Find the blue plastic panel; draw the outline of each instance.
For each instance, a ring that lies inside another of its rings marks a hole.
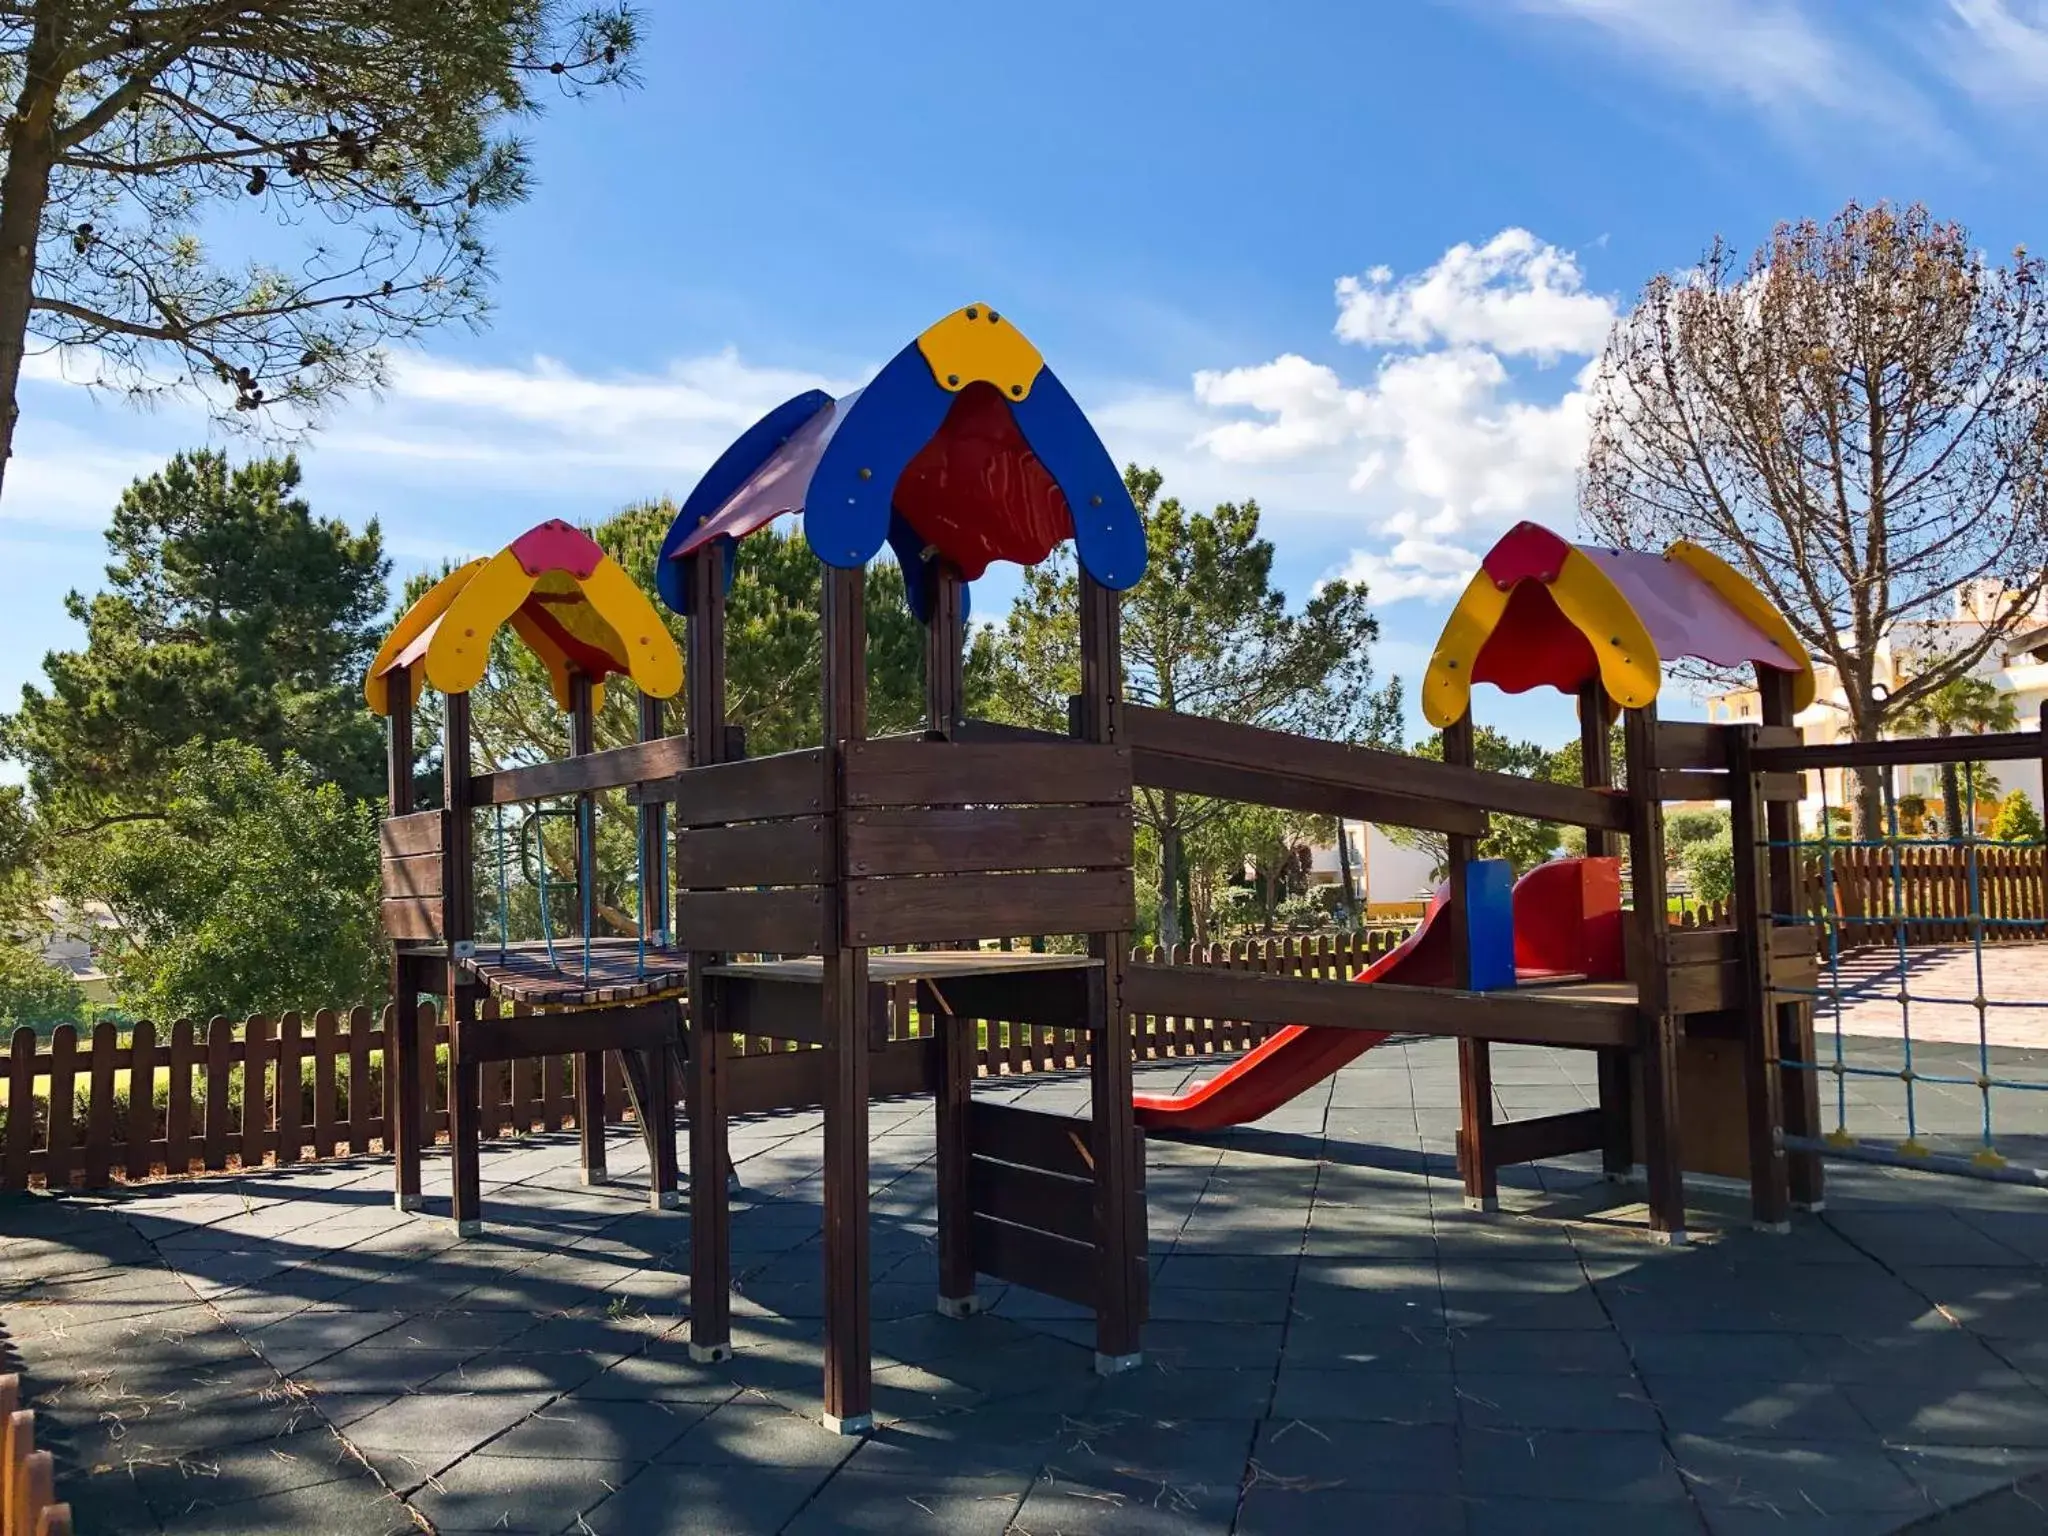
[[[1482,858],[1467,865],[1466,916],[1472,989],[1478,991],[1505,990],[1516,986],[1512,907],[1513,869],[1507,860]]]

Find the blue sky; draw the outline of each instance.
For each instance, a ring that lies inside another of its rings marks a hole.
[[[493,228],[499,281],[489,329],[440,335],[396,358],[387,395],[339,409],[301,449],[316,510],[382,525],[399,577],[447,556],[490,551],[542,516],[592,521],[633,497],[684,493],[717,450],[765,408],[802,386],[855,384],[927,323],[964,302],[988,301],[1015,318],[1074,389],[1118,459],[1158,464],[1185,501],[1258,498],[1291,591],[1345,572],[1371,581],[1383,632],[1378,665],[1413,686],[1451,598],[1494,535],[1521,516],[1571,527],[1585,375],[1613,314],[1657,271],[1688,266],[1718,232],[1746,251],[1782,219],[1829,216],[1847,199],[1923,200],[1995,252],[2042,239],[2040,110],[2048,100],[2048,4],[2041,0],[1304,0],[1012,5],[649,2],[641,89],[558,107],[532,129],[538,195]],[[34,370],[0,519],[0,699],[11,701],[49,648],[75,641],[60,596],[100,580],[100,529],[122,484],[210,433],[202,412],[173,404],[146,414],[59,381],[49,358]],[[1479,718],[1551,741],[1571,730],[1557,700],[1486,697]],[[1000,612],[1011,585],[995,572],[976,592],[980,614]]]

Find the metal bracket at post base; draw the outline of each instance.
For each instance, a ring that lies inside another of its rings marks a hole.
[[[1112,1356],[1097,1352],[1094,1357],[1094,1368],[1097,1375],[1107,1377],[1121,1374],[1138,1369],[1143,1364],[1143,1353],[1139,1352]]]
[[[692,1342],[688,1346],[689,1357],[694,1363],[703,1364],[720,1363],[731,1359],[733,1352],[730,1342],[707,1344]]]
[[[981,1309],[978,1293],[970,1292],[963,1296],[957,1297],[939,1296],[935,1307],[939,1314],[950,1319],[964,1319],[974,1315]]]
[[[826,1413],[821,1416],[821,1422],[828,1432],[843,1436],[863,1436],[873,1432],[874,1420],[871,1412],[842,1417]]]

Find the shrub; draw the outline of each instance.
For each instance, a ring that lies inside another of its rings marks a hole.
[[[1991,830],[1992,838],[2004,842],[2037,842],[2043,838],[2044,831],[2042,819],[2026,792],[2015,788],[2002,800]]]
[[[1699,901],[1711,905],[1723,903],[1731,897],[1735,878],[1732,835],[1725,826],[1716,837],[1687,844],[1680,853],[1679,860],[1691,885],[1693,894]]]

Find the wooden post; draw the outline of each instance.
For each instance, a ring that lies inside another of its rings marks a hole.
[[[823,1227],[825,1303],[824,1424],[835,1432],[858,1435],[872,1429],[871,1401],[868,1146],[870,1063],[868,950],[844,944],[843,888],[837,887],[823,947],[822,1011],[827,1065],[824,1111],[824,1208]],[[822,614],[823,662],[823,740],[826,750],[825,803],[836,807],[836,785],[845,743],[866,736],[864,568],[824,570]]]
[[[419,993],[424,990],[420,965],[401,947],[393,946],[392,991],[395,1024],[384,1050],[384,1084],[386,1099],[386,1144],[394,1159],[396,1206],[403,1211],[421,1208],[422,1090],[419,1075],[421,1068],[417,1022]],[[416,807],[413,771],[414,743],[414,705],[410,667],[400,666],[388,673],[387,798],[390,817],[412,814]],[[364,1082],[352,1076],[349,1089],[351,1106],[360,1101],[365,1090]],[[173,1165],[166,1172],[182,1176],[185,1168]],[[363,1148],[353,1145],[350,1152],[360,1154]]]
[[[1623,1049],[1603,1048],[1596,1051],[1599,1103],[1603,1125],[1602,1157],[1604,1174],[1611,1180],[1625,1179],[1634,1168],[1633,1089],[1629,1053]],[[1596,676],[1581,687],[1578,697],[1583,783],[1588,788],[1609,789],[1614,785],[1611,739],[1612,707],[1600,680]],[[1619,853],[1619,836],[1605,829],[1585,830],[1587,857],[1611,857]]]
[[[1658,793],[1657,712],[1653,703],[1625,712],[1630,848],[1638,1005],[1640,1020],[1641,1107],[1644,1156],[1647,1173],[1650,1231],[1659,1240],[1682,1244],[1685,1235],[1678,1090],[1679,1019],[1668,1008],[1670,952],[1664,864],[1663,816]]]
[[[605,1053],[599,1049],[579,1053],[576,1086],[582,1181],[585,1186],[603,1185],[608,1179],[605,1137]],[[592,936],[585,925],[592,920],[595,853],[594,837],[586,839],[585,828],[594,806],[594,796],[586,792],[576,798],[576,894],[579,928],[586,940]],[[570,756],[583,756],[594,751],[593,683],[580,669],[570,675]]]
[[[1801,913],[1805,912],[1803,876],[1794,846],[1798,829],[1796,804],[1773,800],[1764,805],[1764,823],[1769,840],[1767,912]],[[1822,1135],[1819,1073],[1813,1069],[1787,1071],[1774,1065],[1779,1077],[1779,1098],[1784,1134],[1817,1140]],[[1777,1058],[1816,1063],[1812,1000],[1777,1005]],[[1818,1152],[1804,1151],[1787,1155],[1786,1176],[1790,1203],[1804,1210],[1821,1210],[1824,1200],[1823,1162]],[[1760,719],[1766,727],[1794,725],[1791,674],[1759,667]]]
[[[681,1086],[671,1068],[671,1055],[679,1061],[685,1044],[681,1037],[681,1008],[677,1009],[678,1036],[670,1049],[650,1054],[646,1073],[652,1087],[651,1104],[642,1104],[641,1112],[648,1122],[641,1127],[649,1143],[653,1205],[657,1208],[680,1208],[674,1115],[676,1095]],[[665,951],[669,943],[670,907],[665,850],[665,805],[644,804],[639,811],[638,869],[643,937],[651,955],[657,945]],[[658,741],[666,735],[665,701],[643,694],[639,700],[639,740]]]
[[[1141,1332],[1147,1304],[1146,1234],[1140,1142],[1134,1116],[1131,1019],[1123,1004],[1124,972],[1131,944],[1128,931],[1101,931],[1088,935],[1090,955],[1101,963],[1099,984],[1091,988],[1088,1023],[1091,1094],[1090,1137],[1095,1179],[1095,1229],[1098,1260],[1096,1370],[1106,1375],[1134,1369],[1142,1363]],[[1081,740],[1115,744],[1122,724],[1121,597],[1083,570],[1079,580],[1080,695],[1074,725]]]
[[[1758,842],[1766,835],[1761,814],[1761,777],[1754,765],[1755,727],[1726,727],[1729,746],[1731,836],[1734,860],[1734,921],[1743,973],[1743,1061],[1745,1113],[1754,1223],[1771,1231],[1787,1231],[1787,1179],[1782,1140],[1782,1108],[1773,988],[1774,946],[1769,871]]]
[[[923,987],[919,1010],[934,1021],[931,1046],[938,1062],[935,1120],[937,1151],[937,1236],[939,1275],[937,1308],[941,1314],[958,1319],[973,1314],[977,1304],[972,1238],[973,1215],[969,1185],[970,1144],[969,1119],[977,1042],[976,1020],[951,1016],[936,988]],[[941,564],[931,574],[930,606],[925,638],[926,734],[949,739],[963,710],[964,584],[952,567]]]
[[[1466,1209],[1491,1212],[1498,1209],[1498,1185],[1493,1132],[1490,1044],[1480,1040],[1460,1040],[1458,1047],[1460,1074],[1460,1128],[1458,1134],[1458,1160]],[[1441,920],[1451,923],[1452,986],[1468,990],[1471,980],[1469,912],[1469,866],[1477,856],[1477,841],[1469,836],[1455,835],[1447,837],[1447,905]],[[1470,768],[1475,765],[1474,729],[1470,709],[1442,731],[1443,760],[1448,765]]]
[[[452,1214],[459,1235],[471,1235],[481,1230],[479,1156],[481,1097],[480,1071],[464,1040],[476,1020],[476,987],[458,959],[458,947],[473,938],[474,913],[469,890],[472,871],[469,785],[472,769],[471,699],[467,693],[445,695],[446,726],[443,747],[443,802],[447,812],[443,865],[444,936],[447,946],[445,990],[449,1040],[448,1108],[452,1167]],[[434,1072],[432,1045],[420,1052],[423,1074]]]
[[[688,957],[689,1027],[685,1087],[690,1149],[691,1293],[690,1355],[698,1362],[720,1361],[730,1356],[730,1206],[726,1172],[729,1163],[724,1031],[718,1026],[719,998],[704,970],[723,956],[692,948]],[[690,766],[699,767],[723,761],[726,753],[725,686],[725,596],[723,551],[716,541],[688,557],[684,578],[687,596],[685,724]]]

